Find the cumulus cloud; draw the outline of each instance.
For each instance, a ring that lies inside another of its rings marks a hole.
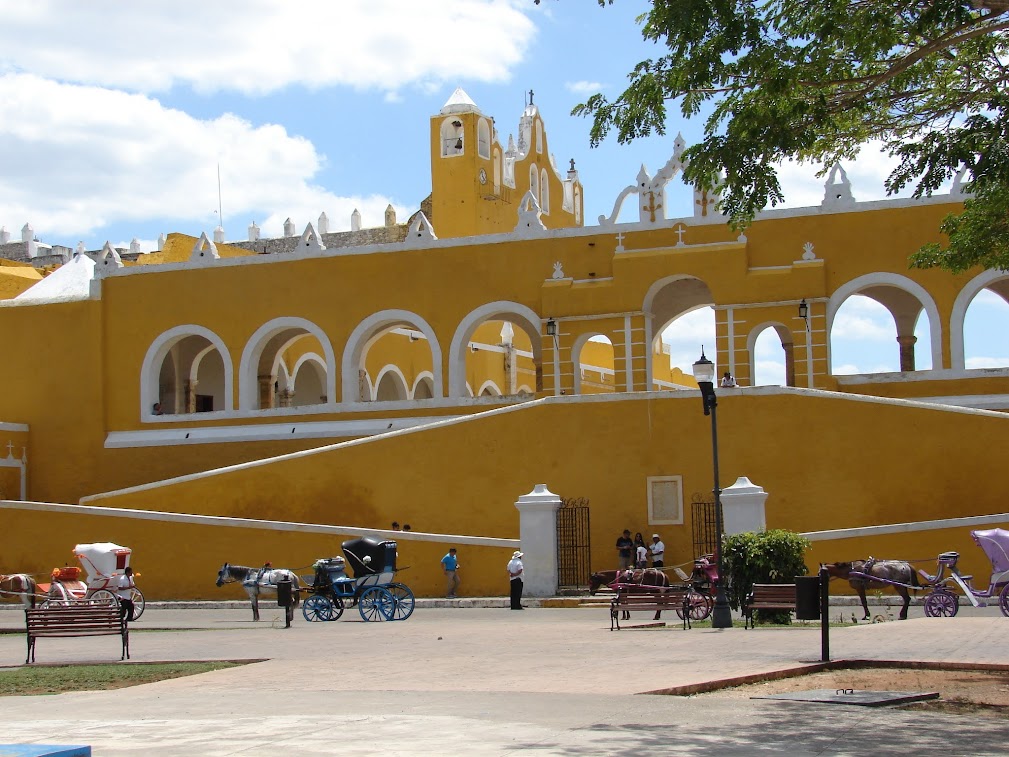
[[[708,306],[693,311],[673,321],[662,333],[662,340],[669,348],[671,365],[679,368],[689,375],[692,371],[693,364],[700,356],[700,352],[703,344],[708,358],[715,362],[715,323],[714,310]]]
[[[585,96],[594,94],[599,92],[605,87],[602,83],[583,80],[575,82],[566,82],[564,86],[569,91],[575,94]]]
[[[755,364],[755,379],[752,385],[777,385],[784,386],[786,382],[786,372],[784,362],[769,360],[757,360]]]
[[[536,32],[522,0],[302,0],[296,3],[279,0],[153,0],[141,3],[121,3],[110,0],[70,3],[52,0],[5,4],[0,59],[0,70],[31,72],[50,79],[146,92],[166,91],[179,84],[203,92],[230,90],[259,95],[294,84],[314,88],[336,85],[392,90],[411,84],[459,79],[493,82],[508,79],[510,68],[521,61]]]
[[[877,302],[865,296],[856,295],[847,299],[837,312],[834,319],[831,334],[832,340],[883,341],[893,341],[896,336],[896,326],[888,310]]]
[[[220,162],[225,218],[243,218],[227,228],[229,239],[243,238],[247,222],[257,219],[265,235],[280,235],[282,221],[289,215],[301,229],[324,210],[330,218],[332,230],[349,228],[350,213],[358,207],[366,226],[380,225],[389,198],[375,196],[359,198],[338,197],[311,181],[325,161],[309,140],[289,134],[282,125],[256,125],[230,114],[206,121],[167,107],[150,97],[95,87],[59,83],[26,74],[0,75],[0,102],[19,117],[0,120],[0,141],[10,157],[0,175],[0,217],[11,229],[29,219],[40,235],[86,234],[109,223],[158,218],[167,221],[205,219],[208,229],[217,225],[217,167]],[[396,208],[404,219],[406,208]]]

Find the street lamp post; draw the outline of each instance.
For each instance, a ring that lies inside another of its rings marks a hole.
[[[693,365],[693,374],[701,391],[704,410],[704,414],[711,416],[715,500],[717,532],[717,567],[718,575],[714,608],[712,614],[712,628],[729,628],[733,626],[730,607],[725,592],[722,552],[723,540],[723,518],[719,479],[717,428],[717,418],[716,414],[717,400],[714,389],[715,365],[705,357],[702,346],[702,356]]]

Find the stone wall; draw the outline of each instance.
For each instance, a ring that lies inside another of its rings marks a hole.
[[[408,226],[403,223],[392,226],[322,234],[323,245],[328,249],[334,249],[401,242],[407,237]],[[299,236],[283,237],[250,241],[237,241],[227,242],[229,245],[262,254],[290,253],[295,249],[301,237]]]

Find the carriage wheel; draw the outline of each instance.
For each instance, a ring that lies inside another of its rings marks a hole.
[[[1002,590],[999,597],[999,605],[1001,611],[1004,616],[1009,617],[1009,584],[1007,584]]]
[[[331,597],[332,607],[330,617],[325,620],[336,621],[341,617],[344,611],[345,607],[343,600],[340,596],[335,595]]]
[[[405,585],[398,583],[391,583],[385,587],[392,597],[394,602],[391,620],[405,620],[411,616],[415,606],[415,598],[413,592]]]
[[[952,617],[956,615],[959,609],[958,598],[952,592],[944,591],[935,591],[926,596],[924,600],[924,611],[927,617]]]
[[[92,593],[87,599],[94,604],[106,605],[118,608],[119,604],[118,598],[114,593],[107,589],[99,589]]]
[[[691,621],[699,621],[707,619],[711,614],[713,607],[713,601],[710,594],[697,592],[691,592],[688,596],[689,609]]]
[[[374,586],[367,589],[361,594],[358,603],[359,613],[366,622],[392,620],[395,601],[390,593],[383,587]]]
[[[131,620],[135,621],[139,619],[143,613],[145,608],[145,599],[143,593],[134,586],[131,591],[131,598],[134,604],[133,619]]]
[[[312,622],[331,620],[333,615],[333,606],[331,601],[327,597],[317,594],[311,596],[306,599],[303,605],[303,615],[306,620]]]

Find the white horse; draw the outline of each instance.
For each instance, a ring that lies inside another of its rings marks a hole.
[[[259,594],[264,591],[276,592],[278,583],[283,580],[289,580],[292,585],[293,602],[291,607],[287,608],[288,622],[293,618],[294,610],[300,603],[300,586],[298,578],[292,571],[285,569],[274,569],[267,567],[260,569],[224,563],[218,574],[216,583],[218,587],[230,583],[240,582],[251,600],[254,621],[260,620],[258,604]]]
[[[13,574],[9,575],[0,575],[0,599],[5,600],[16,596],[22,603],[26,609],[35,607],[36,602],[37,588],[36,582],[29,574]]]

